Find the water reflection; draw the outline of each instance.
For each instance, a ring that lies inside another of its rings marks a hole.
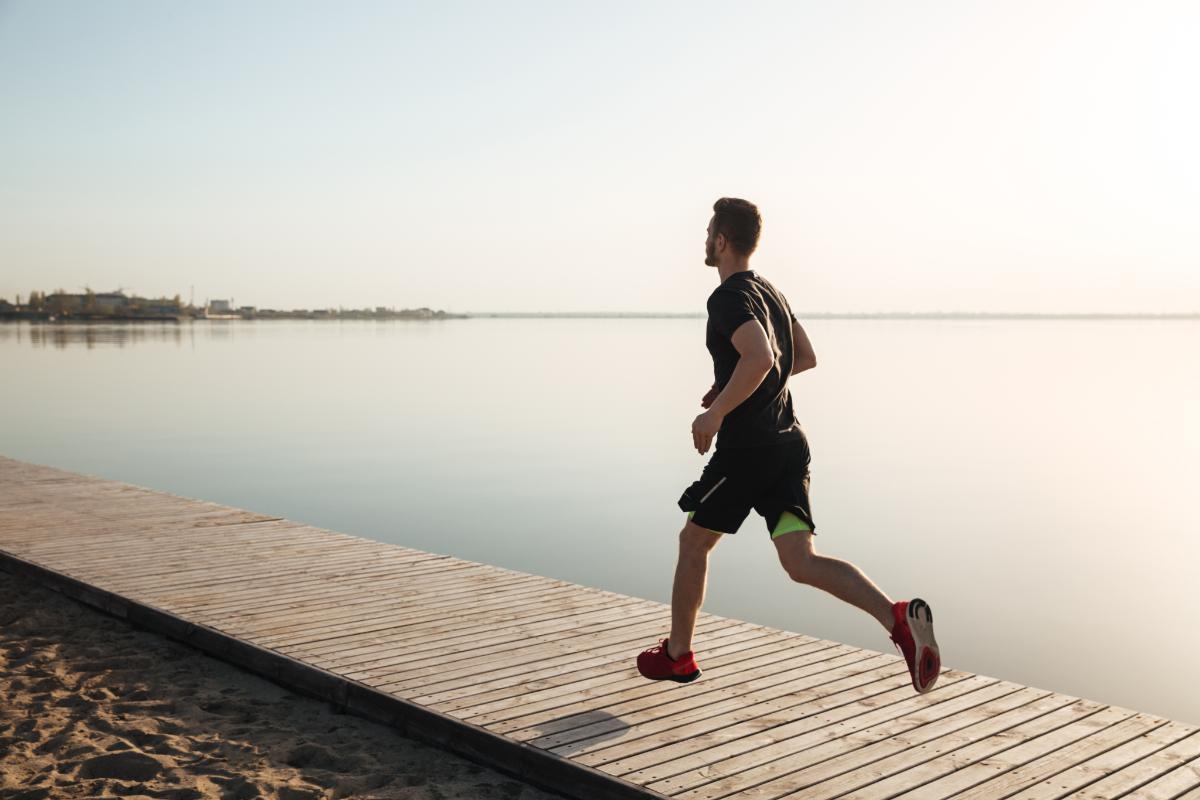
[[[0,396],[0,453],[430,551],[667,602],[682,518],[675,500],[709,460],[691,447],[690,424],[712,379],[702,319],[473,319],[438,322],[302,321],[0,326],[0,364],[21,380]],[[901,598],[918,594],[937,606],[945,666],[1200,723],[1200,652],[1191,587],[1200,585],[1200,506],[1193,501],[1200,478],[1200,321],[941,321],[815,320],[807,327],[823,363],[789,383],[814,452],[813,493],[823,531],[817,547],[858,564],[887,591]],[[779,566],[760,522],[753,517],[712,557],[705,611],[876,650],[891,650],[877,623],[830,596],[796,587]],[[1141,681],[1147,652],[1169,668]]]
[[[21,322],[0,324],[0,341],[27,344],[34,348],[52,347],[63,350],[72,345],[83,345],[89,350],[101,346],[115,346],[119,348],[145,342],[171,342],[179,346],[190,332],[189,323],[157,322],[104,323],[61,323]]]
[[[120,348],[135,344],[168,342],[180,346],[186,341],[193,346],[196,336],[218,341],[249,338],[316,329],[327,331],[331,329],[335,336],[342,336],[346,328],[356,337],[371,329],[376,337],[389,336],[398,326],[422,336],[420,329],[431,329],[451,322],[446,320],[393,319],[385,320],[227,320],[201,320],[174,322],[153,321],[137,322],[32,322],[28,321],[0,322],[0,343],[14,343],[39,348],[52,347],[63,350],[72,345],[81,345],[90,350],[102,345]]]

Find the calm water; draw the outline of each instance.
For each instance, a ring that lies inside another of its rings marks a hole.
[[[690,424],[712,379],[702,319],[476,319],[435,322],[278,322],[76,327],[0,325],[0,454],[265,512],[369,537],[668,602],[678,530],[685,520],[675,501],[708,460],[691,447]],[[924,596],[934,606],[946,665],[1199,723],[1200,531],[1200,323],[1192,321],[818,321],[806,325],[822,364],[790,381],[813,451],[813,498],[820,550],[855,561],[893,597]],[[714,551],[705,610],[881,650],[892,647],[876,623],[857,610],[786,580],[760,518],[755,515]]]

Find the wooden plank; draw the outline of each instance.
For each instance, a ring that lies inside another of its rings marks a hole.
[[[374,679],[374,685],[396,687],[388,690],[411,695],[426,692],[452,693],[455,699],[442,702],[446,710],[455,710],[502,697],[521,698],[533,691],[548,691],[557,687],[569,687],[563,691],[573,691],[588,682],[610,681],[627,674],[633,654],[644,648],[646,638],[661,630],[662,618],[643,616],[632,625],[613,625],[608,630],[562,639],[553,644],[557,658],[532,660],[539,666],[534,667],[529,659],[522,660],[522,649],[509,649],[507,661],[489,663],[487,673],[473,677],[465,666],[413,669]],[[764,631],[723,618],[706,618],[697,623],[696,640],[708,646],[724,648],[757,640],[764,635]],[[589,670],[561,670],[561,661],[592,663],[596,666]],[[511,679],[518,674],[528,676],[516,689]]]
[[[358,667],[352,670],[338,670],[348,677],[372,686],[389,687],[386,691],[399,691],[402,687],[424,684],[429,677],[444,678],[459,671],[471,669],[471,665],[462,666],[462,657],[447,656],[435,659],[422,658],[419,654],[412,656],[405,653],[386,656],[386,661],[365,669]],[[530,648],[517,643],[509,643],[473,653],[482,658],[488,657],[487,665],[490,673],[500,667],[519,664],[528,667],[531,657],[538,660],[538,655],[530,652]],[[704,620],[697,623],[697,632],[702,635],[714,634],[713,639],[742,630],[736,622],[727,620]],[[553,644],[553,654],[572,658],[586,643],[572,646],[565,644],[565,638]],[[613,629],[623,630],[628,627],[618,621],[612,625]],[[549,646],[544,644],[538,650],[545,652]]]
[[[715,745],[709,757],[704,751],[685,750],[686,756],[667,751],[670,760],[626,774],[627,779],[669,795],[679,794],[783,757],[812,764],[820,760],[820,753],[809,755],[806,751],[817,746],[836,747],[833,743],[853,732],[866,730],[881,724],[893,722],[914,712],[954,700],[959,704],[955,707],[943,706],[947,713],[955,713],[956,708],[966,708],[1018,690],[1018,686],[982,676],[953,673],[945,684],[940,683],[929,695],[917,695],[908,687],[898,687],[881,695],[876,703],[858,703],[839,706],[834,695],[828,711],[815,704],[816,712]]]
[[[1066,796],[1076,800],[1110,800],[1130,794],[1192,760],[1200,758],[1200,732],[1194,734],[1112,773]],[[1200,773],[1197,773],[1197,784],[1200,784]]]
[[[830,694],[806,699],[794,697],[786,681],[770,685],[753,682],[744,687],[722,682],[713,687],[726,695],[705,695],[698,706],[685,696],[615,717],[606,715],[594,723],[585,715],[573,726],[559,725],[555,732],[539,734],[526,740],[533,746],[576,754],[603,750],[619,742],[637,739],[649,766],[639,771],[649,780],[658,772],[655,766],[669,762],[675,770],[679,762],[700,752],[705,765],[725,746],[725,753],[736,752],[761,731],[780,727],[780,718],[795,721],[815,715],[820,711],[849,705],[860,713],[869,699],[878,703],[881,696],[901,700],[891,679],[899,673],[895,664],[853,673],[839,681],[840,686],[829,685]],[[677,719],[681,727],[709,720],[721,722],[702,730],[694,727],[685,735],[664,737],[660,742],[651,737],[662,731],[669,731]],[[629,763],[637,756],[626,756],[624,766],[638,769]],[[944,677],[949,682],[961,681],[963,677]]]
[[[482,578],[470,588],[448,593],[435,608],[423,602],[430,599],[421,588],[404,591],[393,591],[381,596],[362,596],[355,602],[347,602],[338,607],[318,608],[306,619],[264,626],[246,634],[265,644],[277,641],[300,645],[312,643],[333,645],[337,640],[366,635],[382,635],[418,620],[474,608],[501,609],[513,616],[524,617],[526,613],[537,614],[545,602],[558,596],[571,594],[571,587],[554,587],[530,593],[526,584],[496,576]],[[493,629],[490,616],[476,622],[475,629],[485,631]],[[477,600],[480,592],[486,592],[489,599],[486,605]],[[548,615],[555,612],[540,612]]]
[[[1100,779],[1146,759],[1150,755],[1161,751],[1196,732],[1196,727],[1173,722],[1152,726],[1145,732],[1120,745],[1048,777],[1013,796],[1011,800],[1052,800],[1095,783]]]
[[[646,681],[631,670],[625,672],[616,680],[595,680],[573,685],[574,692],[565,693],[559,689],[534,691],[526,694],[519,705],[505,704],[503,708],[489,709],[484,713],[473,707],[453,710],[452,714],[497,732],[510,733],[536,728],[539,734],[547,732],[548,724],[566,716],[599,709],[612,713],[634,701],[640,706],[660,703],[664,687]],[[796,642],[779,643],[776,653],[778,660],[806,653],[823,653],[829,659],[846,654],[846,647],[798,636]],[[748,660],[739,646],[728,650],[710,643],[705,646],[705,669],[712,671],[744,666]],[[767,659],[761,656],[754,659],[755,664],[764,664]]]
[[[1136,715],[1126,709],[1110,708],[1101,713],[1048,735],[1012,748],[973,767],[977,768],[977,774],[990,776],[985,782],[977,784],[959,796],[967,798],[994,797],[997,792],[1010,793],[1028,786],[1076,764],[1094,754],[1108,750],[1162,724],[1164,720],[1148,715]],[[996,776],[997,769],[1004,771]]]
[[[584,763],[604,766],[615,775],[636,772],[657,777],[682,770],[677,761],[706,750],[710,753],[723,744],[808,717],[848,699],[861,700],[864,695],[879,695],[895,688],[908,672],[887,656],[853,649],[840,655],[803,664],[804,659],[786,661],[766,678],[748,671],[748,681],[721,682],[711,691],[698,697],[682,697],[660,705],[622,714],[621,719],[637,724],[634,734],[616,741],[606,738],[607,726],[589,726],[589,736],[581,738],[579,729],[529,740],[556,751],[573,753]],[[814,654],[825,657],[836,648]]]
[[[415,667],[407,663],[403,672],[376,678],[365,678],[364,682],[386,691],[401,693],[420,690],[429,685],[444,687],[450,682],[458,688],[471,687],[476,679],[468,664],[461,663]],[[487,665],[487,673],[479,676],[480,682],[511,676],[516,669],[529,669],[530,657],[528,648],[510,647],[503,652],[494,653]],[[697,640],[708,642],[712,646],[720,646],[725,642],[736,640],[740,641],[754,633],[732,621],[719,619],[702,620],[697,626]],[[565,690],[568,694],[582,686],[610,683],[620,678],[620,673],[615,674],[610,671],[595,671],[574,675],[568,682],[548,683],[539,690],[550,695],[550,686],[571,683],[571,689]],[[573,659],[610,649],[613,641],[607,639],[605,643],[591,650],[592,643],[584,641],[572,648],[558,642],[555,646],[555,655]],[[641,629],[624,627],[616,629],[617,636],[633,640],[653,626],[654,622],[649,622]],[[530,686],[516,696],[523,697],[537,688]]]
[[[546,602],[525,605],[523,613],[513,613],[510,606],[492,619],[494,623],[481,630],[479,611],[467,605],[450,612],[443,611],[427,625],[395,627],[384,633],[374,632],[358,636],[352,641],[326,641],[286,646],[303,649],[307,657],[332,668],[349,667],[377,657],[381,647],[405,647],[408,654],[426,651],[448,655],[465,652],[476,652],[486,648],[594,625],[603,626],[594,630],[607,629],[607,623],[614,622],[628,626],[641,616],[658,615],[662,612],[636,602],[615,602],[606,598],[599,599],[579,598],[565,595],[552,615],[545,613]]]
[[[659,616],[642,618],[632,625],[589,636],[585,641],[577,645],[570,658],[542,661],[539,666],[521,665],[490,671],[478,680],[466,681],[467,675],[449,671],[440,675],[413,678],[397,683],[397,691],[403,691],[415,701],[446,712],[501,698],[522,696],[529,691],[565,686],[584,680],[597,673],[628,669],[631,655],[645,648],[645,642],[661,629],[663,619]],[[715,639],[712,628],[708,626],[697,640],[707,644],[718,640],[724,648],[734,642],[744,647],[754,647],[771,636],[770,631],[738,628]],[[732,630],[726,627],[715,629],[719,632]]]
[[[1127,795],[1118,795],[1122,797],[1126,796],[1140,800],[1194,800],[1188,795],[1195,795],[1200,785],[1200,758],[1195,758],[1175,767],[1133,790]]]
[[[920,753],[927,760],[916,766],[904,765],[900,759],[889,765],[878,764],[872,771],[881,780],[855,792],[865,798],[905,796],[916,798],[936,798],[963,795],[1004,796],[1073,766],[1072,753],[1097,752],[1145,734],[1160,725],[1161,721],[1130,715],[1125,710],[1109,708],[1084,719],[1052,729],[1046,729],[1051,716],[965,746],[955,742],[943,742],[936,748]],[[895,772],[895,766],[909,767]]]
[[[1050,713],[1026,714],[1014,725],[996,726],[990,722],[965,728],[931,742],[933,747],[921,748],[927,760],[905,758],[905,753],[894,753],[867,768],[848,773],[836,784],[832,781],[821,784],[820,792],[853,785],[859,785],[910,770],[915,772],[904,776],[900,783],[906,787],[917,785],[930,797],[940,797],[965,789],[1001,770],[1007,770],[1005,751],[1021,746],[1050,749],[1089,735],[1128,718],[1124,712],[1086,701],[1078,701],[1070,705],[1053,709]],[[922,783],[930,777],[942,774],[937,768],[948,759],[953,759],[954,768],[944,773],[945,778]],[[959,776],[960,768],[968,771]]]
[[[109,571],[103,564],[90,564],[85,560],[62,560],[55,562],[62,567],[81,574],[86,574],[129,592],[150,592],[167,589],[186,597],[189,591],[201,592],[211,590],[224,581],[235,578],[254,577],[254,568],[249,563],[223,562],[214,554],[194,555],[184,552],[175,560],[142,567],[138,569]],[[363,555],[344,548],[330,547],[330,562],[322,565],[319,550],[289,554],[272,553],[268,550],[263,551],[257,568],[260,581],[279,585],[286,582],[288,575],[305,568],[334,572],[341,564],[350,565],[364,562]],[[170,579],[177,573],[182,585],[189,576],[206,577],[192,586],[171,586]],[[275,569],[267,569],[269,561]]]
[[[256,553],[311,550],[314,545],[325,547],[331,554],[346,546],[365,549],[368,545],[305,526],[274,522],[249,524],[204,529],[188,528],[161,528],[155,531],[121,531],[100,535],[86,531],[85,538],[73,539],[70,534],[63,535],[63,546],[73,552],[85,549],[96,550],[97,563],[112,567],[113,577],[119,577],[131,569],[136,570],[140,565],[134,559],[146,552],[148,544],[162,547],[155,560],[167,561],[184,555],[224,562],[243,562],[251,560]],[[33,556],[57,555],[52,549],[44,545],[30,551]]]
[[[373,650],[359,653],[343,660],[339,654],[305,656],[307,661],[346,675],[357,673],[376,674],[382,671],[391,674],[402,669],[411,671],[423,667],[437,667],[436,672],[445,672],[449,665],[466,659],[481,672],[494,655],[529,649],[549,636],[551,641],[564,640],[568,630],[579,630],[601,613],[606,613],[608,618],[596,623],[600,630],[629,626],[621,609],[603,611],[581,611],[572,615],[562,615],[559,619],[527,624],[520,619],[505,620],[510,624],[495,636],[476,643],[470,634],[442,647],[435,645],[439,632],[444,629],[452,633],[475,623],[475,616],[463,616],[451,627],[436,619],[421,623],[421,627],[400,629],[390,638],[381,638]],[[294,648],[280,644],[279,649],[288,653],[307,652],[304,647]]]
[[[271,569],[271,577],[265,577],[249,586],[223,586],[217,590],[207,587],[186,590],[180,593],[155,590],[155,594],[166,595],[198,617],[236,618],[245,613],[256,614],[269,613],[272,609],[292,607],[298,601],[309,603],[322,600],[321,594],[333,590],[332,582],[338,582],[347,593],[378,592],[381,586],[374,580],[392,577],[418,585],[424,575],[431,575],[434,584],[462,583],[473,575],[482,576],[496,574],[488,570],[441,564],[418,566],[405,564],[367,563],[352,560],[343,563],[322,565],[319,558],[289,563],[286,568]]]
[[[519,616],[556,596],[573,596],[569,586],[554,586],[546,588],[539,584],[497,575],[481,575],[465,586],[451,583],[451,589],[433,596],[423,585],[391,588],[386,592],[359,593],[357,597],[332,605],[316,605],[310,608],[309,616],[291,620],[281,619],[268,610],[261,621],[244,614],[235,626],[246,635],[265,643],[277,640],[298,644],[321,642],[363,634],[384,633],[399,624],[408,624],[416,615],[427,616],[479,607],[490,609],[503,609]],[[488,600],[486,605],[477,599],[481,593],[486,593]],[[579,598],[579,604],[586,602],[588,598]],[[488,626],[486,620],[478,625]]]
[[[712,800],[732,796],[751,798],[778,798],[807,789],[817,790],[840,776],[882,759],[902,753],[943,736],[961,732],[976,738],[983,738],[1047,714],[1058,714],[1070,719],[1096,713],[1103,707],[1097,704],[1072,704],[1072,699],[1037,690],[997,684],[995,689],[984,689],[967,697],[929,705],[904,716],[797,751],[786,743],[763,749],[767,762],[732,773],[718,767],[707,774],[709,783],[671,795],[686,800]]]
[[[54,546],[22,547],[20,551],[34,561],[53,559],[56,564],[68,565],[78,555],[86,553],[94,557],[96,565],[121,564],[144,555],[151,547],[158,545],[171,550],[182,548],[193,552],[198,549],[215,558],[224,553],[232,557],[247,557],[255,551],[268,552],[282,543],[320,542],[331,551],[345,544],[344,540],[328,538],[315,531],[308,531],[301,527],[282,527],[277,523],[251,529],[247,526],[239,526],[236,531],[224,534],[217,540],[201,541],[199,534],[191,535],[186,531],[160,531],[158,536],[141,538],[126,531],[118,531],[109,536],[100,536],[87,531],[75,536],[62,533],[58,535]]]
[[[277,558],[269,565],[262,563],[268,559],[265,554],[257,565],[250,563],[227,563],[215,571],[210,563],[197,564],[194,568],[178,571],[180,578],[178,584],[172,584],[169,575],[152,577],[145,580],[124,580],[112,582],[127,591],[148,592],[170,591],[183,599],[215,589],[232,594],[241,590],[245,581],[256,581],[256,585],[261,586],[263,581],[272,580],[271,587],[285,585],[289,576],[302,578],[313,572],[312,564],[305,560],[289,558]],[[446,556],[433,559],[398,559],[394,562],[400,566],[426,571],[442,569],[447,572],[469,569],[450,562]],[[345,564],[363,560],[351,550],[344,555],[332,555],[325,569],[326,574]]]
[[[257,637],[279,632],[308,615],[315,621],[323,621],[325,614],[337,614],[337,609],[328,608],[320,593],[324,591],[332,598],[343,596],[344,587],[331,582],[326,589],[319,584],[313,595],[292,598],[284,602],[263,607],[250,603],[228,609],[225,614],[195,613],[196,618],[218,624],[242,635]],[[519,590],[523,584],[505,581],[496,582],[492,576],[478,575],[471,582],[451,584],[453,591],[447,590],[445,598],[441,598],[415,583],[409,589],[394,588],[385,593],[377,592],[372,593],[376,599],[407,600],[403,610],[390,613],[389,617],[399,616],[407,619],[410,614],[429,614],[441,609],[451,609],[462,606],[469,607],[463,595],[474,592],[483,592],[494,586],[499,590]],[[540,586],[525,584],[525,594],[544,593]],[[360,592],[359,597],[368,593]]]
[[[589,739],[550,748],[557,752],[572,753],[578,762],[601,767],[608,773],[620,775],[663,763],[671,757],[672,751],[663,752],[680,737],[705,736],[721,740],[738,734],[732,730],[737,723],[743,723],[742,731],[755,727],[771,727],[805,712],[807,708],[819,709],[821,701],[846,689],[881,678],[889,679],[894,687],[902,678],[892,657],[853,650],[837,657],[816,659],[830,651],[815,653],[811,663],[805,664],[806,658],[789,659],[784,668],[771,672],[754,674],[748,681],[715,689],[705,699],[713,702],[711,706],[697,698],[682,699],[668,704],[680,713],[678,730],[672,728],[670,718],[659,714],[660,708],[643,709],[638,716],[646,721],[637,726],[637,736],[625,737],[619,742]],[[765,680],[764,675],[775,681],[782,679],[790,682],[794,702],[772,698],[758,702],[755,692]]]

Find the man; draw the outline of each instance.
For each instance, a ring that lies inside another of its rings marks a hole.
[[[940,653],[933,633],[931,609],[923,600],[893,602],[853,564],[814,552],[815,527],[809,501],[809,448],[804,434],[794,415],[787,377],[815,367],[816,359],[807,336],[783,295],[748,265],[761,231],[761,218],[755,205],[742,199],[724,198],[717,201],[707,231],[705,265],[717,268],[721,283],[708,299],[707,347],[714,361],[715,383],[700,403],[706,409],[692,423],[692,440],[699,454],[705,454],[716,436],[716,450],[699,478],[686,489],[677,504],[689,515],[682,532],[672,594],[671,628],[667,638],[639,655],[636,663],[643,677],[689,683],[701,674],[691,647],[694,629],[705,591],[708,555],[723,536],[734,534],[752,509],[763,517],[783,567],[792,579],[821,589],[869,613],[883,626],[905,658],[915,690],[924,694],[934,686],[940,671]]]

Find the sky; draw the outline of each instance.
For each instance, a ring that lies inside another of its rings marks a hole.
[[[0,0],[0,297],[86,287],[278,308],[424,306],[452,311],[701,311],[719,276],[702,262],[705,228],[717,197],[740,196],[759,204],[765,227],[751,266],[782,290],[796,311],[1200,312],[1200,47],[1200,4],[1192,2],[605,2],[209,2]]]

